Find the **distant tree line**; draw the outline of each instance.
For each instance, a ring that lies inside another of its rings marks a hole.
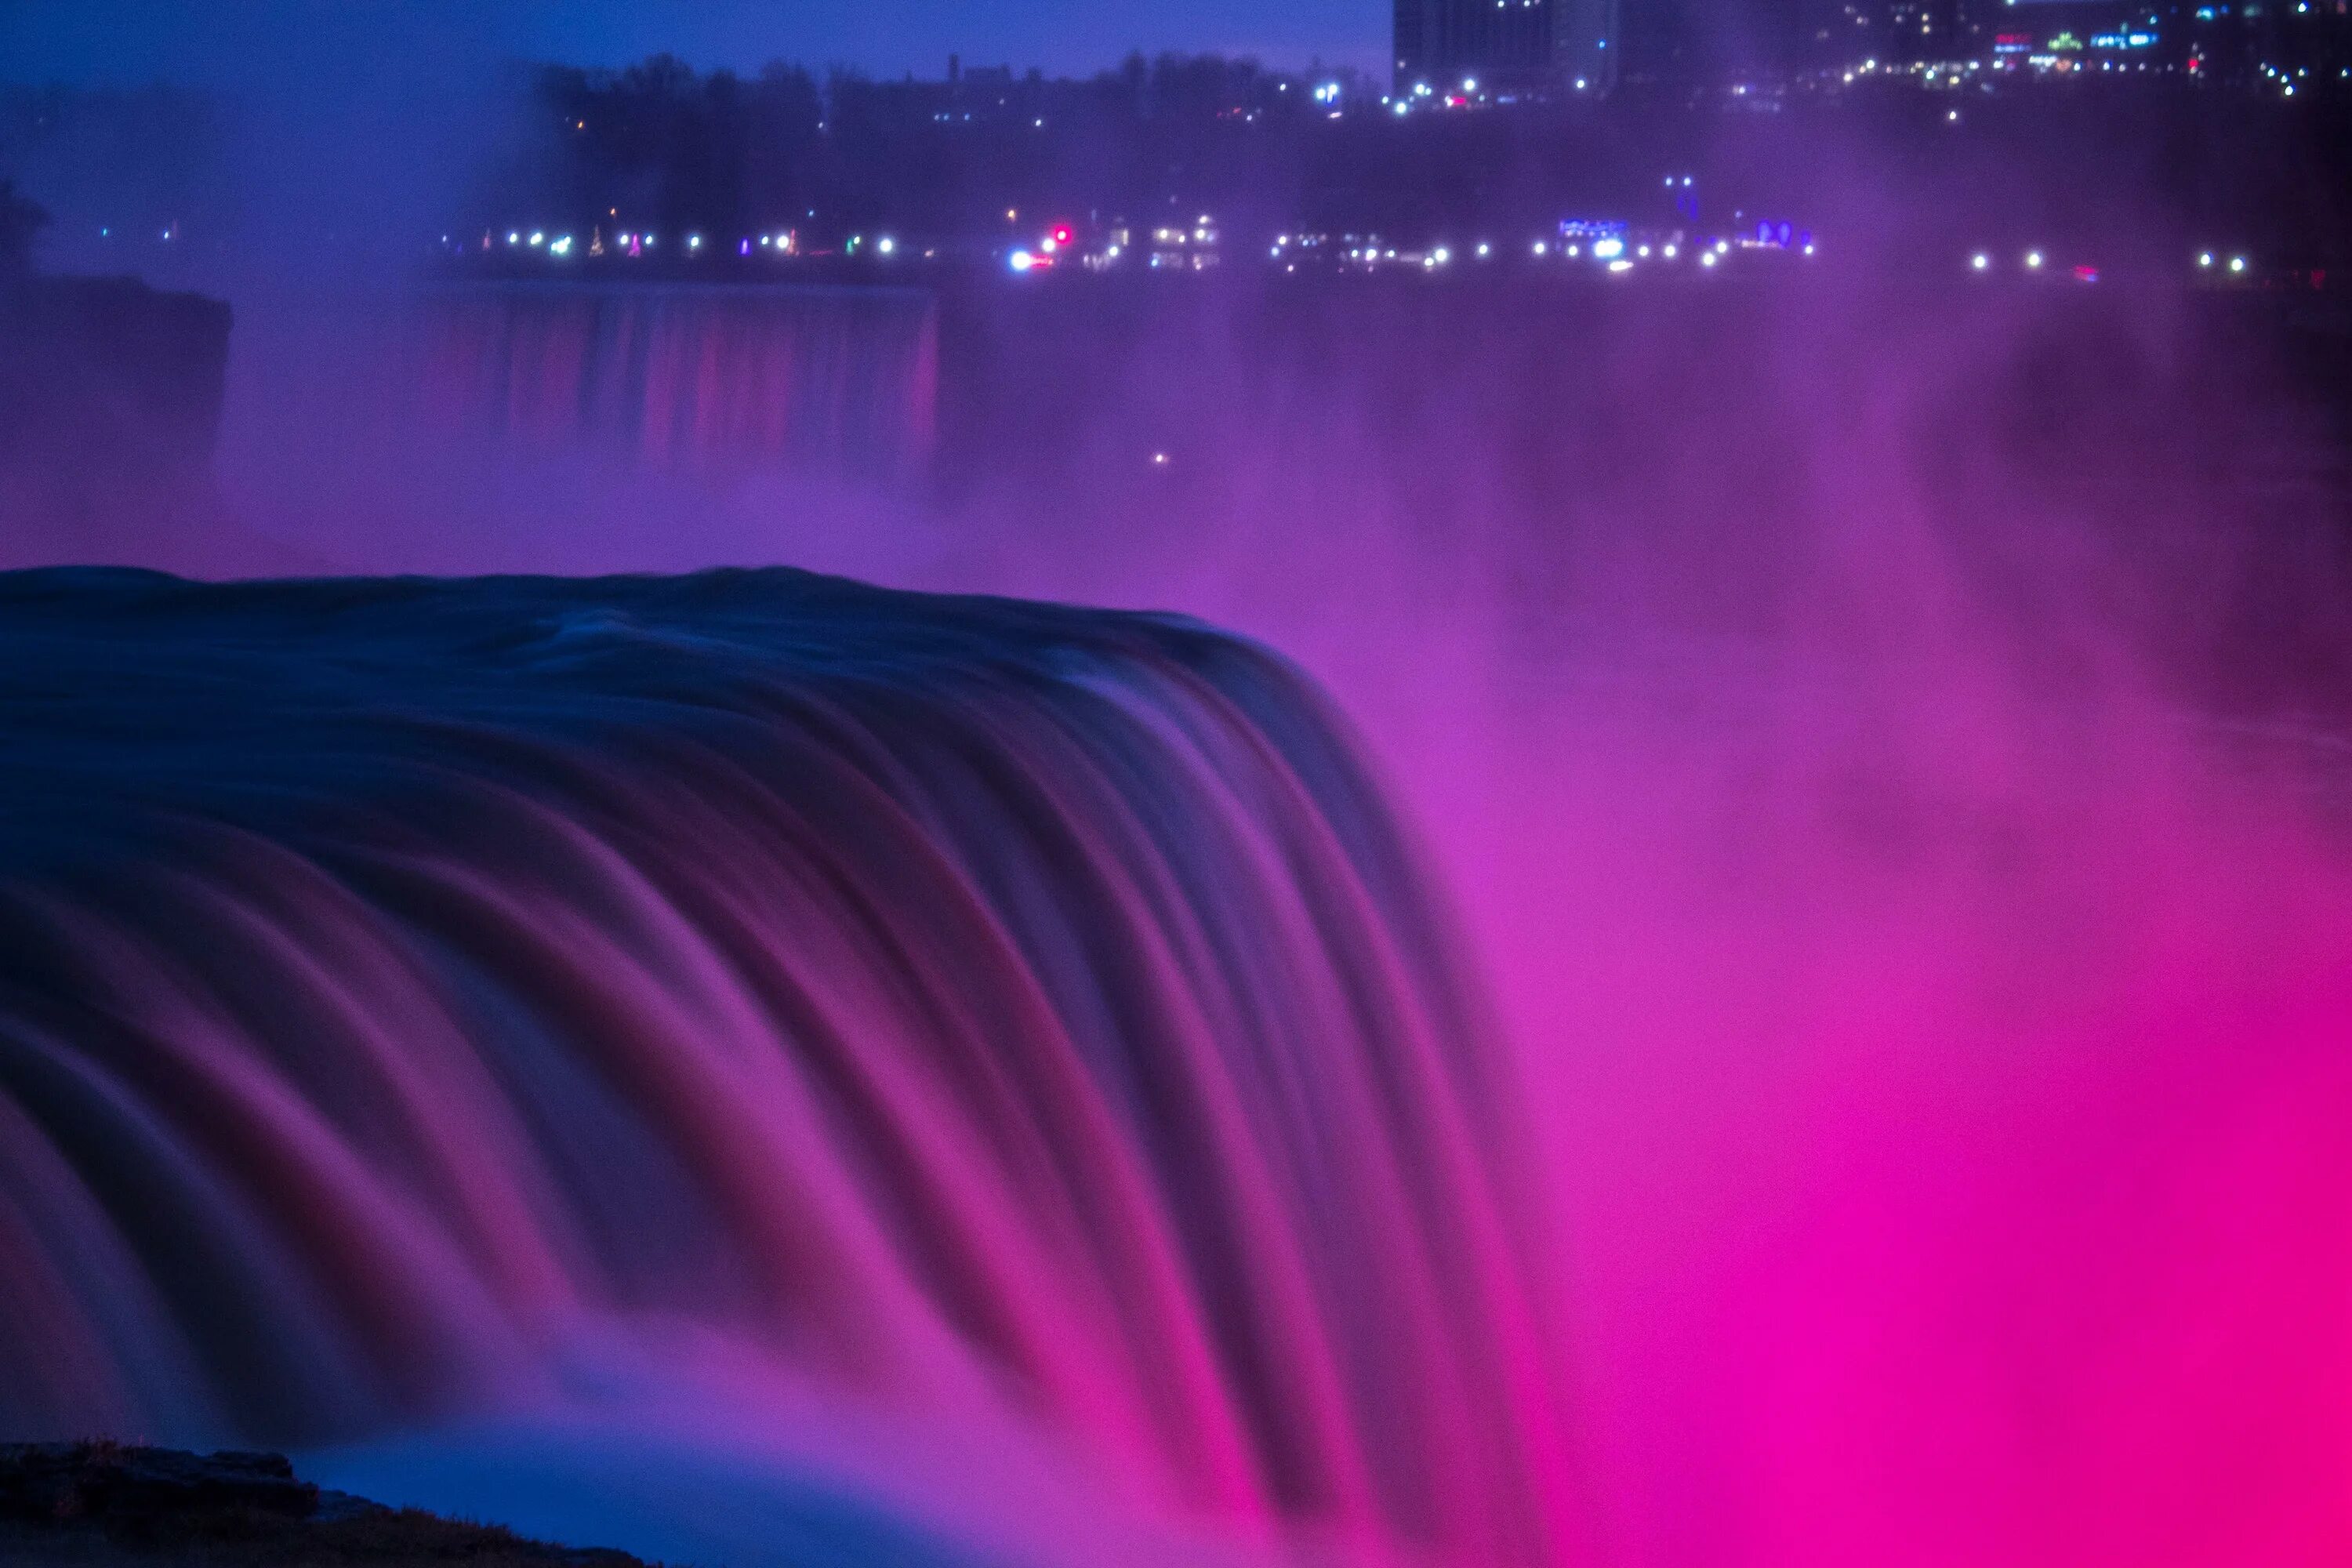
[[[1604,100],[1394,116],[1375,85],[1345,70],[1278,71],[1221,56],[1133,57],[1091,78],[1055,79],[997,66],[921,81],[776,63],[755,72],[698,71],[665,56],[618,71],[515,66],[488,100],[463,99],[464,123],[418,128],[467,157],[403,164],[335,210],[387,255],[431,255],[438,240],[530,226],[575,235],[700,231],[715,246],[790,226],[822,247],[856,232],[976,247],[1033,237],[1045,223],[1215,216],[1234,243],[1303,229],[1525,244],[1570,216],[1679,223],[1660,177],[1688,175],[1701,226],[1776,216],[1814,227],[1831,247],[1910,245],[1925,266],[2006,239],[2059,244],[2072,232],[2142,236],[2167,266],[2209,244],[2352,271],[2352,93],[2258,97],[2169,79],[1971,93],[1965,100],[1901,83],[1760,102],[1622,87]],[[26,268],[37,237],[49,267],[136,271],[168,233],[177,247],[289,237],[289,219],[255,194],[290,183],[301,160],[251,129],[274,122],[240,101],[164,85],[123,89],[0,84],[0,178],[16,182],[0,208],[0,268]]]
[[[484,224],[534,221],[583,229],[599,222],[735,235],[797,223],[824,231],[894,226],[910,232],[970,233],[1024,207],[1076,215],[1115,208],[1132,216],[1214,195],[1281,205],[1294,198],[1304,172],[1300,132],[1328,121],[1330,96],[1361,110],[1378,92],[1350,70],[1275,73],[1246,58],[1138,55],[1088,79],[1052,79],[1003,68],[963,69],[946,80],[877,79],[844,68],[819,74],[780,61],[747,77],[722,69],[701,73],[666,55],[617,72],[548,67],[532,83],[533,153],[491,193]]]
[[[2054,237],[2072,225],[2147,230],[2147,214],[2199,213],[2198,223],[2283,253],[2340,254],[2352,223],[2338,196],[2352,161],[2347,99],[2308,106],[2166,83],[2075,86],[1972,99],[1956,136],[1948,96],[1902,85],[1767,101],[1625,88],[1602,101],[1578,99],[1491,111],[1391,113],[1377,85],[1348,70],[1274,71],[1243,58],[1136,55],[1089,79],[968,68],[940,80],[889,79],[776,62],[752,75],[698,70],[665,55],[619,71],[543,67],[526,78],[523,152],[477,189],[476,233],[526,225],[572,232],[700,231],[719,243],[792,226],[821,246],[858,232],[948,242],[1003,239],[1045,221],[1215,216],[1235,238],[1299,228],[1521,239],[1577,214],[1674,223],[1659,176],[1696,173],[1700,223],[1728,226],[1764,213],[1883,245],[1900,237],[1931,258],[2021,224]],[[1906,200],[1893,213],[1875,194],[1900,189]]]

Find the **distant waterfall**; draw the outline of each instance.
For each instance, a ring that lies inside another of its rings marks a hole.
[[[671,579],[319,582],[203,586],[140,573],[52,572],[0,581],[0,1438],[115,1431],[180,1443],[345,1441],[531,1401],[569,1339],[614,1326],[729,1352],[948,1430],[999,1409],[1083,1456],[1137,1505],[1315,1563],[1549,1563],[1566,1556],[1564,1412],[1515,1090],[1402,838],[1321,697],[1262,649],[1176,619],[899,595],[784,571]],[[509,343],[665,339],[669,307],[562,301]]]
[[[460,427],[541,446],[589,445],[664,467],[772,466],[866,478],[895,478],[919,472],[932,447],[938,393],[938,321],[934,298],[915,289],[689,285],[611,286],[512,283],[447,289],[428,296],[425,395],[432,409]]]

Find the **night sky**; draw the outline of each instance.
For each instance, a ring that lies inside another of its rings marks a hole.
[[[519,58],[616,66],[666,49],[698,66],[749,69],[772,58],[853,66],[877,75],[941,76],[950,51],[971,64],[1038,65],[1051,74],[1088,74],[1132,49],[1253,54],[1274,65],[1304,66],[1311,58],[1377,69],[1386,52],[1388,0],[0,0],[0,79],[135,82],[162,79],[228,86],[249,85],[294,66],[333,71],[359,59],[415,66]]]

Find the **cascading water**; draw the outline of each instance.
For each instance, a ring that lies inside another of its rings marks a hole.
[[[894,594],[783,571],[675,579],[298,582],[206,587],[137,572],[32,572],[0,584],[0,1435],[116,1433],[176,1443],[351,1444],[551,1405],[581,1346],[625,1339],[652,1368],[720,1365],[755,1415],[762,1377],[948,1445],[1017,1429],[1120,1506],[1286,1558],[1488,1564],[1557,1561],[1570,1551],[1560,1385],[1512,1089],[1406,847],[1334,719],[1299,676],[1264,651],[1178,619]]]
[[[489,431],[534,447],[589,444],[666,468],[777,466],[889,479],[919,471],[932,446],[938,394],[938,321],[934,298],[916,289],[688,285],[620,286],[508,284],[445,289],[427,298],[425,388],[428,408],[462,431]]]

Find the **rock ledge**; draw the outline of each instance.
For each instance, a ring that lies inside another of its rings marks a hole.
[[[0,1562],[38,1568],[646,1568],[638,1560],[618,1552],[562,1548],[524,1540],[501,1528],[450,1521],[413,1510],[394,1510],[299,1480],[283,1455],[231,1451],[200,1455],[174,1450],[89,1442],[0,1446]]]

